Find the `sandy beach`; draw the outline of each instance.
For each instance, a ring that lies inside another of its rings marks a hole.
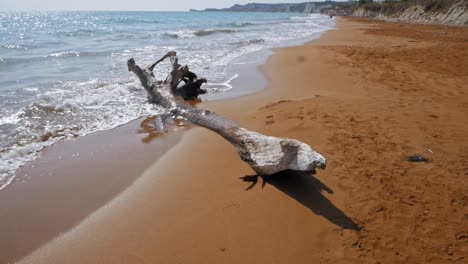
[[[124,175],[117,187],[110,188],[103,197],[98,193],[100,184],[91,189],[94,194],[77,215],[66,219],[67,210],[76,210],[65,199],[59,202],[67,209],[57,213],[57,224],[33,238],[37,241],[22,249],[21,242],[27,234],[16,233],[19,251],[2,258],[5,263],[22,258],[19,263],[454,263],[464,263],[468,254],[467,204],[468,146],[468,28],[395,24],[363,19],[337,18],[337,29],[327,32],[320,39],[304,45],[278,49],[262,68],[270,84],[266,89],[255,94],[223,101],[203,102],[199,106],[235,120],[243,127],[269,135],[298,139],[312,146],[328,159],[327,169],[314,176],[299,173],[287,172],[260,179],[257,184],[241,181],[239,177],[254,174],[253,170],[240,159],[235,149],[219,135],[202,128],[194,127],[169,136],[176,145],[160,155],[150,156],[132,152],[107,161],[103,166],[111,168],[127,157],[129,161],[143,155],[149,158],[139,163],[120,164],[119,173]],[[417,154],[430,158],[430,162],[411,163],[406,160],[408,156]],[[26,208],[22,217],[27,218],[36,208]],[[119,135],[138,133],[137,124],[133,129]],[[146,171],[121,169],[137,167]],[[75,171],[72,163],[66,170]],[[7,241],[2,243],[4,249],[9,247]],[[257,85],[247,80],[244,85]],[[90,186],[77,186],[83,191]],[[152,153],[146,147],[144,153]]]

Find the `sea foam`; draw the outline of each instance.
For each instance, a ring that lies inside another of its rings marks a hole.
[[[0,13],[0,36],[1,42],[0,76],[0,189],[5,188],[14,180],[17,169],[37,157],[41,150],[65,138],[76,137],[114,128],[140,117],[160,113],[162,109],[147,103],[146,93],[134,76],[127,71],[126,61],[133,56],[139,65],[149,65],[171,50],[177,51],[181,63],[186,64],[201,77],[207,78],[208,96],[236,89],[230,83],[240,75],[230,66],[253,60],[258,56],[252,55],[266,49],[300,43],[316,37],[319,33],[334,27],[334,20],[317,14],[253,13],[183,12],[25,12]],[[155,74],[158,79],[164,79],[170,68],[168,61],[156,66]]]

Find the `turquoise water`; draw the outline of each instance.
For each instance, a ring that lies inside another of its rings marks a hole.
[[[207,78],[209,82],[205,87],[211,95],[234,89],[229,83],[239,75],[230,67],[234,63],[242,63],[242,58],[259,51],[309,39],[316,34],[334,27],[334,21],[325,16],[281,13],[162,12],[31,12],[23,13],[7,12],[0,15],[0,190],[8,185],[14,177],[15,170],[36,156],[41,149],[63,138],[83,135],[116,127],[142,116],[158,113],[160,109],[146,103],[146,95],[135,78],[126,69],[126,59],[133,57],[140,64],[150,64],[171,49],[178,51],[180,62],[189,65],[196,73]],[[163,64],[157,68],[157,77],[164,78],[169,65]]]

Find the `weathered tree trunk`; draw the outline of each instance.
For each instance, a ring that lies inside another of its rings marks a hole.
[[[234,121],[221,117],[213,112],[193,107],[185,103],[184,100],[196,98],[205,91],[199,87],[207,80],[198,78],[195,74],[189,71],[188,66],[180,66],[175,52],[170,52],[155,63],[143,69],[136,64],[133,58],[128,60],[128,70],[136,74],[149,95],[152,102],[166,108],[166,113],[174,117],[180,116],[193,123],[214,131],[232,143],[237,149],[242,160],[246,161],[259,175],[270,175],[284,170],[313,171],[317,168],[324,169],[327,165],[324,157],[315,151],[308,145],[297,140],[267,136],[239,127]],[[154,77],[153,70],[156,65],[168,57],[172,60],[172,69],[165,81],[159,81]],[[186,83],[179,87],[181,81]]]

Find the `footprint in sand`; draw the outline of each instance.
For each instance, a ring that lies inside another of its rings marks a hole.
[[[270,125],[275,123],[274,118],[274,116],[270,115],[268,116],[266,116],[266,125]]]

